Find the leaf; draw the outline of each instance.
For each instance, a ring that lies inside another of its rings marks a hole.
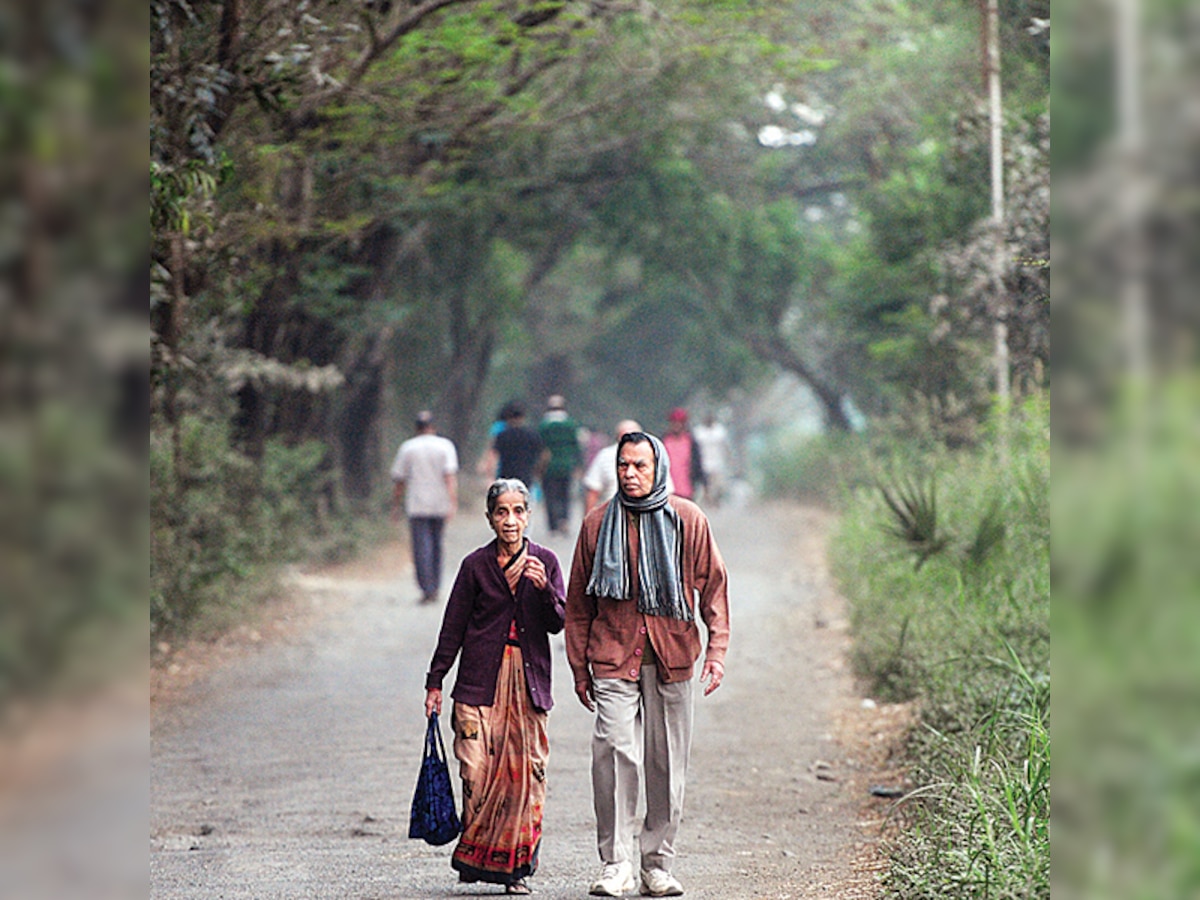
[[[876,484],[895,521],[885,531],[903,541],[916,556],[915,569],[919,571],[927,560],[945,550],[950,542],[950,536],[939,529],[936,495],[936,481],[931,477],[927,484],[910,477],[891,487],[881,484]]]

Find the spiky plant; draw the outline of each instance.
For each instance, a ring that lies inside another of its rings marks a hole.
[[[892,514],[893,519],[884,530],[903,541],[915,556],[915,568],[918,572],[927,560],[946,549],[952,536],[939,530],[936,494],[936,480],[931,476],[926,482],[910,477],[899,481],[890,487],[881,483],[877,486]]]
[[[984,565],[995,550],[1001,546],[1006,538],[1007,530],[999,497],[994,497],[980,519],[971,539],[963,548],[963,559],[966,564],[977,569]]]

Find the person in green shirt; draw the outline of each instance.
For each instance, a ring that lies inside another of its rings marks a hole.
[[[567,534],[572,488],[574,481],[578,476],[582,465],[582,451],[579,439],[579,424],[566,412],[564,396],[555,393],[548,398],[546,411],[538,427],[539,432],[548,454],[541,480],[550,533],[562,535]]]

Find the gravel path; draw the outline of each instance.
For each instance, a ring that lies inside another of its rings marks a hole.
[[[423,738],[423,680],[443,608],[421,606],[398,544],[354,566],[293,577],[294,626],[264,640],[259,634],[153,705],[151,734],[150,879],[154,898],[426,898],[498,895],[496,888],[458,885],[449,864],[450,847],[434,848],[406,838],[407,816]],[[674,869],[692,898],[870,896],[847,888],[854,857],[870,844],[861,825],[863,748],[842,743],[845,715],[859,707],[844,661],[846,638],[840,602],[830,587],[823,550],[827,518],[820,512],[780,504],[714,511],[711,520],[731,574],[732,640],[724,686],[710,698],[699,698],[685,818]],[[541,867],[531,884],[543,898],[581,898],[598,868],[589,785],[590,716],[572,696],[561,636],[554,640],[556,706],[550,718],[551,758]],[[447,579],[451,581],[459,558],[490,537],[482,514],[460,516],[447,531]],[[553,538],[548,543],[567,569],[574,542]]]

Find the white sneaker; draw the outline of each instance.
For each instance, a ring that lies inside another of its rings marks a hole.
[[[621,897],[635,889],[637,885],[631,863],[627,862],[606,864],[599,878],[591,885],[589,893],[594,896]]]
[[[658,897],[679,896],[684,893],[681,883],[668,872],[662,869],[655,868],[649,870],[641,869],[641,894],[645,896]]]

